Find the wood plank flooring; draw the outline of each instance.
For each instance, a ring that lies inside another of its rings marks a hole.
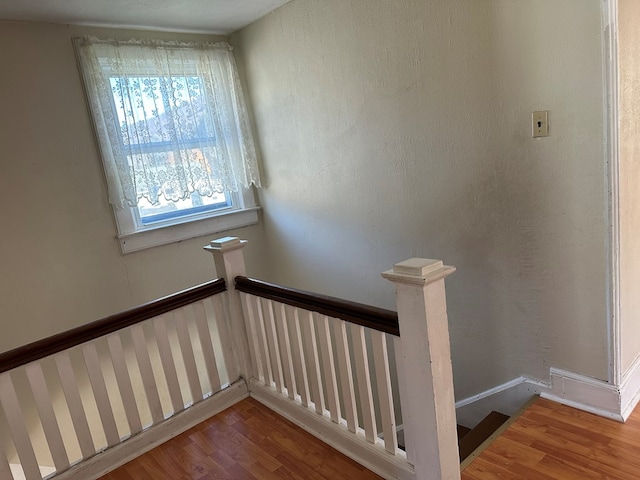
[[[108,474],[101,480],[157,480],[161,479],[186,480],[372,480],[381,478],[317,439],[253,399],[248,398],[201,424]]]
[[[623,424],[542,399],[538,400],[462,472],[462,480],[500,480],[504,479],[523,480],[580,480],[591,479],[640,480],[640,407],[636,409],[627,422]]]

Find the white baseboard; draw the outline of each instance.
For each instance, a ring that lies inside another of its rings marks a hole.
[[[537,394],[544,398],[601,416],[619,421],[624,421],[640,398],[640,357],[630,370],[622,389],[603,381],[557,368],[551,368],[549,382],[545,382],[526,376],[522,376],[480,393],[456,402],[456,412],[459,424],[470,427],[474,426],[493,409],[512,416],[532,395]]]
[[[233,384],[224,390],[175,415],[162,423],[154,426],[129,439],[86,460],[57,475],[55,480],[94,480],[102,476],[135,458],[219,413],[250,395],[245,381],[241,380]]]
[[[403,455],[391,455],[382,448],[378,448],[364,439],[364,435],[354,434],[348,431],[346,425],[333,423],[328,417],[318,415],[315,411],[293,402],[276,391],[257,382],[251,382],[251,396],[271,409],[286,418],[332,447],[374,472],[386,479],[415,480],[416,476],[412,466],[408,463]]]
[[[620,387],[621,407],[621,414],[625,421],[626,421],[640,400],[640,354],[634,361],[631,366],[623,375]]]
[[[621,411],[620,394],[619,388],[606,382],[560,369],[551,368],[550,373],[551,380],[549,389],[541,392],[541,397],[601,416],[619,421],[624,421]]]
[[[492,411],[497,411],[510,416],[516,413],[533,395],[540,394],[548,385],[525,376],[521,376],[508,382],[462,400],[456,402],[456,409],[457,423],[466,427],[472,428],[476,425],[487,415]]]

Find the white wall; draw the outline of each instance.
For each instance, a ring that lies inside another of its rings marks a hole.
[[[605,172],[603,158],[602,70],[600,4],[599,0],[295,0],[231,37],[243,62],[252,102],[268,185],[260,194],[265,213],[265,236],[274,267],[270,280],[393,309],[393,289],[378,273],[411,256],[440,258],[459,269],[447,282],[457,398],[462,398],[524,374],[547,380],[550,365],[602,379],[607,379]],[[531,139],[531,111],[550,109],[551,137]]]
[[[216,277],[213,261],[201,247],[222,233],[122,256],[118,245],[112,212],[107,200],[103,175],[76,65],[71,39],[74,35],[91,33],[106,36],[138,37],[144,35],[168,38],[188,38],[175,35],[93,29],[55,25],[4,22],[0,24],[0,194],[0,203],[3,207],[0,241],[0,352]],[[261,276],[267,258],[261,254],[262,227],[256,226],[232,232],[252,241],[246,250],[249,272]]]
[[[622,374],[629,369],[640,352],[640,187],[640,29],[640,4],[633,0],[619,0],[618,7],[619,24],[618,28],[619,40],[620,150],[620,186],[619,190],[620,238],[620,295]]]

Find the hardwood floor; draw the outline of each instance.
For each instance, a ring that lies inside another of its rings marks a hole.
[[[496,480],[500,479],[527,480],[581,480],[590,479],[635,480],[640,479],[640,407],[636,409],[627,422],[623,424],[542,399],[538,400],[462,472],[462,480]]]
[[[156,480],[160,479],[183,480],[307,480],[372,480],[381,478],[317,439],[253,399],[249,398],[138,458],[104,476],[101,480]]]
[[[160,479],[183,480],[372,480],[381,478],[328,446],[253,399],[246,399],[218,415],[103,477],[102,480],[156,480]],[[462,480],[580,480],[591,479],[640,480],[640,407],[636,409],[627,422],[623,424],[539,398],[462,472]]]

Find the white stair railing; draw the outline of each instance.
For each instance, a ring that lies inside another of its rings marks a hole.
[[[53,468],[56,478],[94,479],[250,395],[386,479],[456,480],[460,478],[444,280],[454,269],[434,260],[411,259],[382,274],[396,285],[398,313],[270,284],[247,277],[242,250],[246,242],[227,236],[204,247],[213,253],[217,271],[221,279],[0,355],[0,479],[41,480]],[[403,424],[404,446],[398,446],[397,428]]]
[[[225,281],[218,280],[0,355],[0,415],[6,428],[1,437],[5,446],[0,449],[0,479],[22,478],[39,480],[52,469],[57,476],[92,478],[112,468],[115,462],[138,455],[158,442],[158,438],[133,442],[131,451],[121,448],[131,439],[223,390],[239,377],[225,312]],[[117,445],[121,452],[119,459],[96,455]],[[93,471],[87,468],[87,459],[95,460]]]
[[[259,389],[276,393],[291,400],[372,443],[377,444],[393,455],[404,457],[404,452],[398,449],[391,378],[387,349],[387,334],[333,317],[247,293],[240,293],[248,321],[252,357],[256,359],[256,368],[252,382],[252,391]],[[241,288],[246,288],[251,279],[241,279]]]
[[[352,458],[386,478],[429,480],[456,480],[460,478],[453,385],[444,281],[455,269],[435,260],[413,259],[398,264],[382,275],[396,284],[398,314],[388,311],[275,285],[246,277],[240,242],[237,238],[225,238],[212,243],[219,275],[236,287],[232,293],[237,325],[243,325],[248,359],[245,373],[250,382],[251,395]],[[398,447],[396,422],[403,423],[406,451]]]

